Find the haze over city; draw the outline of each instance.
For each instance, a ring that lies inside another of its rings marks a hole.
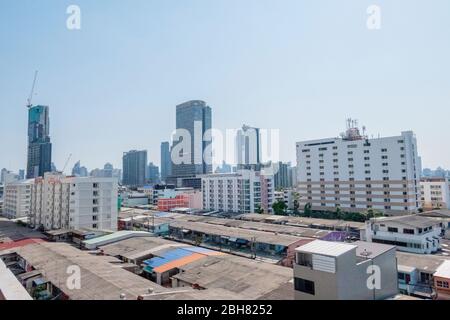
[[[444,14],[450,10],[449,1],[399,1],[383,3],[382,29],[375,31],[366,30],[365,9],[370,1],[353,1],[344,7],[335,1],[284,1],[281,7],[278,1],[218,1],[134,1],[131,7],[120,1],[108,1],[108,6],[92,1],[76,1],[82,10],[82,29],[70,32],[65,26],[67,1],[4,1],[0,13],[1,60],[0,95],[2,151],[0,165],[16,171],[26,165],[26,99],[30,90],[34,69],[40,72],[33,102],[50,106],[50,133],[54,146],[54,162],[60,169],[70,153],[89,168],[101,167],[106,161],[120,167],[122,152],[131,149],[148,149],[150,160],[159,164],[159,143],[168,139],[175,126],[175,105],[190,99],[203,99],[213,109],[213,128],[239,128],[243,122],[263,128],[281,128],[281,160],[295,162],[295,141],[336,136],[345,129],[345,119],[351,116],[367,127],[369,134],[386,136],[398,134],[403,130],[412,130],[417,134],[419,150],[424,167],[450,167],[450,150],[439,147],[450,135],[447,125],[449,110],[450,44],[446,39],[450,25]]]

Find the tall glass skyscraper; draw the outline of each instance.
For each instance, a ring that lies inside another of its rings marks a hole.
[[[144,186],[146,182],[147,156],[147,151],[140,151],[132,150],[123,154],[123,184],[135,188]]]
[[[211,141],[203,141],[203,138],[206,131],[211,129],[212,123],[211,109],[204,101],[196,100],[192,100],[176,106],[176,129],[185,129],[190,133],[191,139],[190,143],[191,145],[189,158],[190,159],[189,163],[177,164],[172,163],[172,176],[177,177],[191,177],[200,174],[212,173],[212,164],[205,161],[205,157],[211,158],[212,154],[205,154],[205,150],[211,143]],[[173,146],[175,147],[181,140],[174,141]],[[194,129],[197,125],[197,130]]]
[[[245,125],[243,125],[242,129],[238,130],[236,137],[236,151],[237,156],[236,159],[237,165],[239,169],[248,169],[253,168],[259,170],[261,163],[261,142],[260,129],[252,127]]]
[[[170,147],[169,142],[162,142],[161,145],[161,180],[165,182],[168,176],[171,176],[172,169],[171,164]]]
[[[51,163],[52,145],[50,141],[49,130],[49,110],[48,106],[42,106],[38,105],[36,106],[30,106],[28,110],[28,144],[27,167],[27,178],[31,179],[36,177],[43,176],[45,172],[51,172]]]

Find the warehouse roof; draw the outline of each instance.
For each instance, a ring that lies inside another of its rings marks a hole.
[[[128,299],[135,299],[141,294],[147,293],[150,288],[160,291],[165,291],[166,289],[148,280],[123,269],[120,265],[115,265],[108,262],[105,257],[93,255],[85,251],[80,250],[64,243],[39,243],[16,249],[16,252],[36,269],[40,271],[45,278],[59,288],[72,299],[77,300],[115,300],[120,299],[120,294],[125,294]],[[67,287],[67,268],[74,265],[80,266],[81,275],[81,282],[82,290],[72,290]]]
[[[396,253],[398,265],[409,267],[413,267],[418,269],[422,271],[426,271],[432,273],[436,272],[437,268],[445,261],[450,259],[450,257],[441,256],[433,255],[417,254],[402,252],[397,251]]]
[[[174,221],[170,223],[171,228],[179,228],[211,235],[222,236],[250,241],[254,240],[257,242],[270,244],[287,246],[292,244],[301,240],[307,239],[299,237],[283,234],[279,234],[254,230],[231,227],[224,226],[201,222]]]
[[[394,222],[414,227],[421,228],[425,228],[439,223],[440,222],[433,218],[416,215],[407,215],[403,216],[387,217],[374,218],[370,221],[378,223],[387,222]]]
[[[274,299],[278,290],[278,295],[282,292],[286,295],[284,299],[291,299],[293,295],[292,274],[292,269],[244,258],[226,254],[221,256],[211,256],[201,259],[181,267],[182,272],[174,276],[175,279],[191,284],[195,284],[207,289],[207,292],[213,289],[221,289],[235,294],[238,299],[257,299],[265,297],[268,299],[271,295]],[[270,281],[266,280],[270,277]]]

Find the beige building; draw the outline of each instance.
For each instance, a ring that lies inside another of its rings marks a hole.
[[[423,210],[444,209],[450,209],[450,192],[449,183],[446,178],[422,178],[420,183],[421,189],[421,202]]]
[[[417,142],[414,133],[410,131],[404,132],[397,136],[378,138],[370,138],[361,133],[354,123],[350,123],[346,132],[342,137],[298,142],[297,147],[298,191],[300,195],[300,207],[310,202],[313,210],[335,211],[339,206],[342,210],[361,212],[371,209],[378,210],[393,215],[398,215],[417,212],[420,207],[420,184],[421,161],[417,151]]]

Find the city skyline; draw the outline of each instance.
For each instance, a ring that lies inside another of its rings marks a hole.
[[[367,3],[352,2],[344,8],[328,0],[325,6],[297,1],[285,1],[285,7],[267,1],[239,3],[239,12],[234,11],[235,1],[218,1],[208,4],[192,1],[187,4],[170,2],[162,3],[138,1],[128,12],[123,12],[120,2],[112,0],[106,11],[101,4],[78,0],[83,16],[81,31],[68,31],[65,26],[67,3],[24,2],[9,5],[1,13],[2,51],[0,85],[4,88],[0,102],[3,121],[0,130],[3,144],[0,166],[16,172],[26,167],[26,99],[29,93],[34,70],[40,70],[33,104],[49,105],[54,162],[60,170],[70,154],[74,155],[66,170],[78,159],[89,169],[101,167],[108,162],[120,169],[122,152],[133,149],[148,150],[149,160],[160,166],[160,142],[168,140],[175,127],[175,106],[184,101],[200,98],[213,107],[213,125],[219,129],[238,128],[245,122],[257,127],[280,129],[282,161],[295,163],[295,145],[297,141],[337,136],[344,130],[346,117],[352,116],[367,126],[369,135],[391,136],[410,129],[416,133],[424,168],[450,167],[450,150],[440,148],[441,141],[450,137],[445,121],[450,112],[447,104],[450,97],[445,85],[449,82],[450,64],[445,57],[450,53],[450,44],[440,41],[449,25],[443,13],[450,11],[450,3],[439,1],[427,6],[412,6],[410,0],[382,5],[383,15],[382,30],[368,31],[365,24]],[[34,46],[41,49],[30,56],[29,49]],[[51,43],[48,47],[39,46],[40,41]],[[267,20],[279,23],[266,25]],[[118,49],[117,40],[123,44]]]

